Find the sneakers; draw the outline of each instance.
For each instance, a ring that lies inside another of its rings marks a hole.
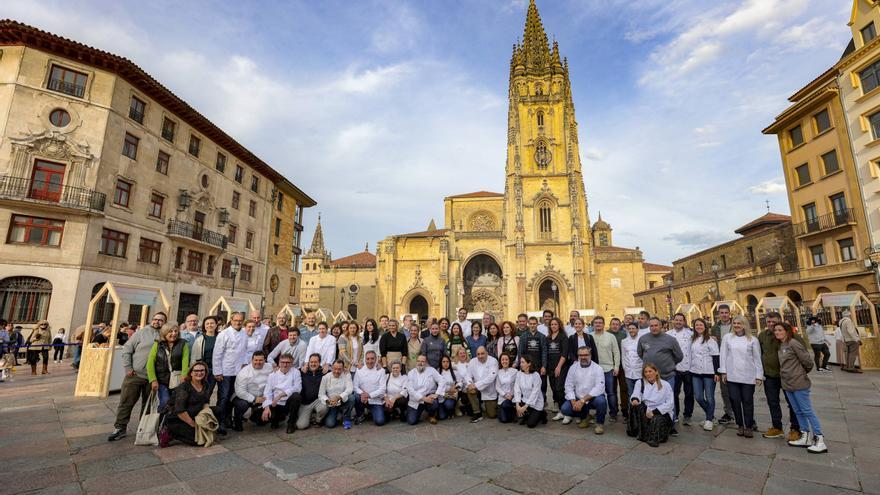
[[[804,448],[812,446],[813,443],[811,435],[809,432],[802,432],[795,441],[789,439],[788,444],[794,447],[800,447]]]
[[[343,428],[346,430],[348,430],[352,428],[352,422],[349,420],[343,420]]]
[[[429,418],[429,423],[433,425],[436,425],[438,421],[437,418],[432,416],[432,417]]]
[[[728,424],[729,423],[733,420],[728,414],[724,414],[718,421],[719,424],[724,425]]]
[[[762,436],[769,439],[774,438],[782,438],[785,436],[783,431],[774,427],[766,431]],[[797,438],[799,438],[799,434],[798,436]],[[791,438],[788,439],[791,440]]]
[[[799,431],[793,429],[789,431],[787,438],[788,441],[796,441],[800,439],[802,435],[803,434]]]
[[[612,415],[607,418],[607,421],[613,424],[618,422],[617,417],[616,415]]]
[[[714,423],[710,420],[706,420],[702,425],[702,428],[706,431],[713,431],[714,427]]]
[[[670,435],[674,437],[678,437],[679,436],[679,432],[674,428],[670,431]]]
[[[691,424],[691,417],[689,417],[685,416],[682,421],[682,424],[685,426],[690,426]]]
[[[754,434],[754,432],[752,429],[746,428],[743,432],[743,436],[746,438],[753,438]]]
[[[111,441],[110,442],[122,439],[122,438],[126,437],[127,433],[125,429],[120,428],[116,428],[113,433],[108,436],[107,441]]]
[[[597,424],[594,429],[594,433],[597,435],[601,435],[604,434],[604,426],[601,424]]]
[[[559,412],[551,419],[554,421],[558,421],[563,419],[566,417],[561,413],[563,412]]]
[[[745,429],[742,427],[737,427],[737,436],[741,436],[740,437],[744,436]]]
[[[362,415],[360,416],[356,416],[354,420],[354,424],[356,425],[360,425],[361,424],[365,421],[365,417]]]
[[[571,423],[572,422],[572,418],[567,416],[564,416],[563,420],[562,418],[562,423],[563,425],[567,425]]]
[[[578,424],[578,428],[580,428],[584,429],[588,427],[590,423],[589,420],[589,418],[581,420]]]
[[[810,446],[806,449],[809,453],[816,454],[827,453],[827,448],[825,444],[823,435],[816,435],[814,439],[814,444]]]
[[[482,421],[484,419],[482,415],[478,415],[474,417],[473,417],[470,422],[473,424],[473,423],[477,423]]]

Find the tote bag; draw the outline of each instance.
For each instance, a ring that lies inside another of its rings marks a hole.
[[[161,416],[158,411],[158,397],[156,391],[152,391],[148,398],[144,411],[139,420],[135,442],[135,445],[148,446],[153,446],[158,445],[157,431]]]

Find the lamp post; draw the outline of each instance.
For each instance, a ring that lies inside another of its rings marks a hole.
[[[712,260],[711,268],[713,272],[714,276],[716,300],[723,300],[723,297],[720,291],[719,278],[719,271],[720,267],[715,259]]]
[[[558,295],[557,290],[558,292],[558,287],[555,282],[551,282],[551,290],[553,291],[554,297],[555,309],[554,313],[557,314],[559,313],[559,302]]]
[[[672,279],[671,275],[666,279],[667,291],[667,295],[666,300],[668,307],[668,317],[671,321],[672,317],[672,304],[673,300],[672,295]]]
[[[239,271],[240,267],[240,262],[238,258],[234,257],[231,265],[230,272],[232,279],[231,296],[234,298],[236,277]]]
[[[343,288],[341,289],[340,290],[340,304],[339,311],[341,311],[344,303],[344,299],[345,289]]]
[[[445,302],[446,306],[445,311],[447,319],[449,316],[449,286],[447,283],[444,287]]]

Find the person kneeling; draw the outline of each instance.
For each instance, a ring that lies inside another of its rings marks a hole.
[[[218,423],[217,418],[218,408],[209,406],[211,391],[206,382],[208,368],[205,362],[197,361],[189,370],[188,375],[176,389],[174,397],[173,409],[166,419],[166,424],[172,440],[177,440],[192,446],[213,444],[213,432],[217,430]]]
[[[526,425],[530,428],[536,427],[539,422],[547,424],[547,416],[544,410],[544,400],[541,390],[541,376],[533,368],[533,362],[529,356],[523,356],[520,361],[521,370],[517,375],[514,386],[514,403],[517,417],[521,419],[519,425]]]
[[[635,383],[631,397],[631,406],[627,434],[647,443],[651,448],[667,441],[673,426],[671,414],[674,408],[673,391],[669,383],[661,379],[658,368],[652,364],[645,364],[642,373],[642,378]]]
[[[365,354],[365,366],[358,370],[355,374],[353,385],[356,396],[355,406],[356,414],[355,424],[363,422],[366,410],[369,410],[375,425],[380,426],[386,424],[384,401],[387,380],[385,370],[378,365],[376,352],[371,350]]]
[[[293,357],[284,353],[279,359],[279,368],[270,374],[263,393],[264,400],[262,404],[263,409],[262,420],[265,422],[269,421],[273,430],[279,428],[281,422],[287,419],[287,433],[292,434],[295,430],[301,399],[300,393],[302,389],[301,376],[299,370],[292,370]]]
[[[303,430],[309,428],[311,424],[321,425],[327,410],[327,405],[319,397],[320,388],[324,373],[320,362],[321,358],[320,354],[314,354],[308,357],[307,371],[301,373],[302,386],[301,399],[302,404],[300,406],[296,423],[296,429]],[[314,422],[312,422],[312,416],[314,416]]]
[[[344,429],[350,429],[352,424],[351,413],[354,405],[353,384],[350,372],[343,372],[344,364],[343,360],[336,360],[332,366],[332,371],[322,377],[319,393],[319,399],[327,405],[327,413],[324,418],[324,425],[328,428],[335,428],[337,423],[337,414],[342,413],[343,425]]]
[[[433,367],[429,367],[426,355],[420,355],[417,359],[416,367],[407,374],[409,388],[407,389],[409,398],[407,412],[407,422],[411,425],[417,424],[423,411],[428,412],[430,424],[436,424],[440,398],[444,393],[445,381]]]
[[[233,399],[233,431],[243,431],[243,416],[249,409],[251,410],[250,419],[259,426],[265,425],[261,419],[261,409],[264,399],[263,394],[268,377],[272,372],[271,367],[266,366],[266,357],[264,351],[255,351],[252,357],[251,364],[243,368],[237,376],[234,388],[236,393]]]
[[[566,400],[559,411],[565,416],[580,418],[579,428],[586,428],[589,424],[589,409],[596,409],[596,426],[593,433],[600,435],[604,433],[604,422],[608,404],[605,395],[605,373],[599,365],[591,361],[591,349],[585,346],[577,350],[578,363],[569,368],[564,387]]]

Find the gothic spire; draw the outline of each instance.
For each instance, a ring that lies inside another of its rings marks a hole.
[[[525,60],[525,65],[528,70],[544,71],[550,61],[550,48],[546,34],[536,5],[534,0],[530,0],[524,30],[522,49],[523,57]]]
[[[324,243],[322,228],[321,223],[321,216],[319,212],[318,220],[315,232],[312,241],[311,246],[307,254],[309,256],[326,256],[327,254]]]

